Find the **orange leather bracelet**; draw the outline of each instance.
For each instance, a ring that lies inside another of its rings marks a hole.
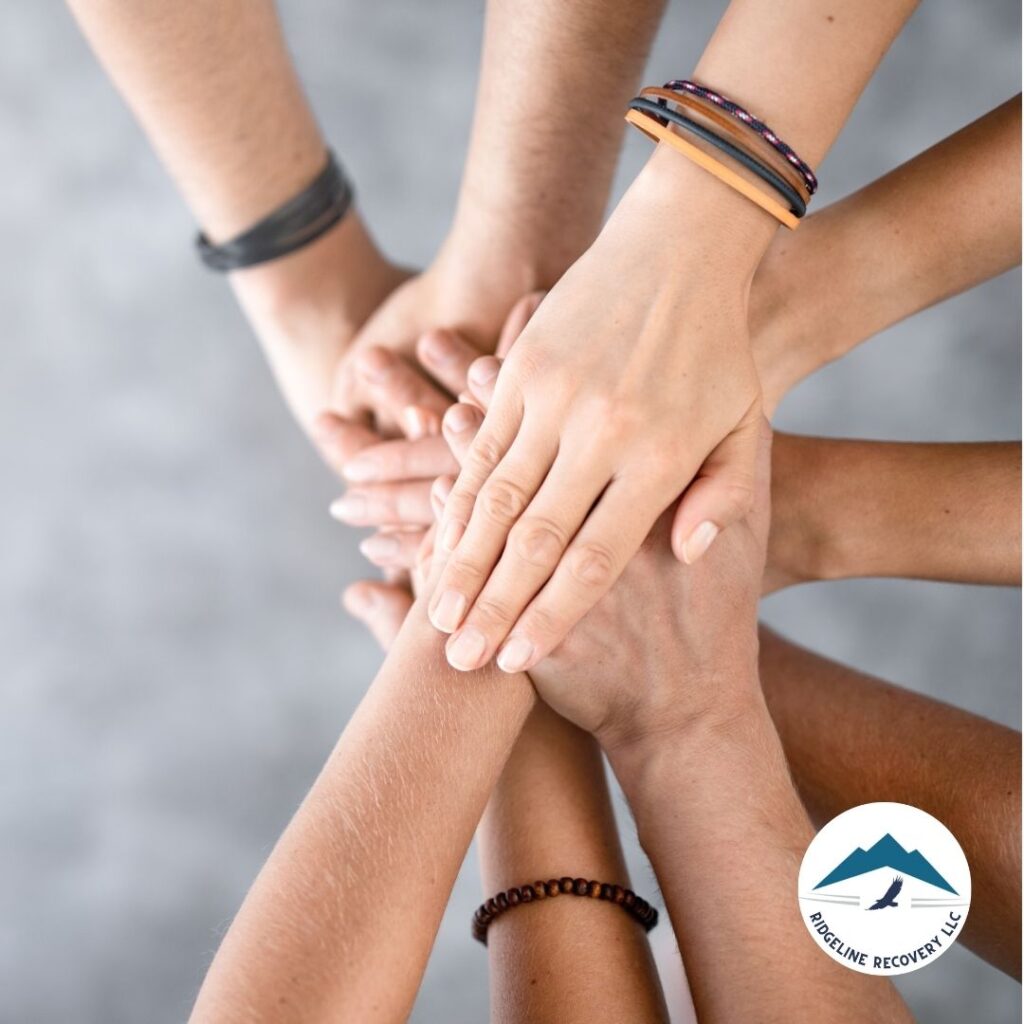
[[[640,93],[640,97],[656,100],[665,100],[688,115],[697,114],[720,129],[749,152],[752,147],[760,160],[768,165],[802,195],[805,202],[811,202],[811,192],[803,176],[774,148],[742,122],[724,113],[712,104],[691,93],[680,92],[658,87],[644,87]]]
[[[777,219],[781,224],[794,231],[799,224],[799,219],[773,197],[755,186],[730,168],[683,138],[678,134],[663,126],[652,117],[640,111],[630,110],[625,115],[626,120],[657,142],[664,142]]]

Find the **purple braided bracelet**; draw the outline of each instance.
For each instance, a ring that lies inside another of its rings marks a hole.
[[[796,168],[806,183],[810,195],[814,194],[818,187],[818,180],[809,166],[782,140],[764,123],[734,102],[690,80],[673,80],[664,84],[664,88],[674,91],[684,91],[705,99],[726,111],[750,127]]]

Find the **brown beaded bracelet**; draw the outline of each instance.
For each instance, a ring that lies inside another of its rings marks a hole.
[[[472,935],[477,940],[486,946],[488,926],[499,916],[512,907],[565,894],[606,901],[621,907],[649,932],[658,924],[658,910],[638,896],[631,890],[620,886],[582,878],[573,879],[567,876],[559,879],[551,879],[508,889],[487,900],[475,912],[472,923]]]

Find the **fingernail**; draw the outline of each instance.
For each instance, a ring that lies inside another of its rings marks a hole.
[[[343,522],[349,522],[363,518],[366,511],[366,502],[364,496],[353,494],[347,494],[335,500],[329,507],[329,512],[332,517]]]
[[[508,674],[522,671],[526,668],[534,654],[534,648],[531,642],[524,637],[514,636],[508,640],[498,655],[497,662],[500,669]]]
[[[422,409],[414,406],[409,406],[402,410],[401,416],[404,433],[411,440],[417,440],[425,436],[428,431],[426,418]]]
[[[400,545],[397,538],[388,534],[375,534],[361,541],[359,547],[362,554],[371,561],[385,561],[397,557],[400,551]]]
[[[683,556],[685,564],[693,564],[705,553],[719,532],[719,528],[713,523],[709,521],[704,521],[695,528],[683,547]]]
[[[486,652],[487,642],[486,638],[480,630],[470,626],[463,630],[458,634],[450,639],[446,647],[447,660],[452,667],[464,671],[469,671],[478,667]]]
[[[357,367],[359,372],[365,379],[374,383],[383,383],[389,375],[392,368],[392,360],[388,354],[379,349],[371,348],[357,356]]]
[[[479,386],[484,386],[491,382],[498,374],[500,363],[492,357],[486,357],[476,361],[469,367],[468,376],[471,382]]]
[[[439,597],[430,614],[431,622],[437,629],[447,633],[452,633],[458,626],[466,612],[467,602],[465,596],[455,590],[446,590]]]
[[[441,547],[446,553],[452,553],[464,534],[465,528],[463,523],[454,520],[447,523],[444,527],[441,538]]]
[[[420,342],[423,353],[428,360],[438,365],[446,365],[454,359],[455,351],[447,332],[438,330],[428,332],[422,336]]]
[[[463,404],[455,404],[445,413],[444,424],[453,433],[460,434],[468,430],[475,425],[477,418],[473,408]]]
[[[342,472],[345,479],[354,482],[366,482],[378,480],[380,471],[380,466],[377,459],[370,457],[356,457],[343,465]]]
[[[447,499],[451,492],[454,482],[452,478],[448,477],[437,477],[432,485],[432,494],[438,503],[443,507]]]

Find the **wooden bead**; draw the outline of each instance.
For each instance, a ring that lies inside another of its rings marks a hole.
[[[559,895],[561,891],[559,881],[555,879],[551,879],[546,884],[546,892],[549,897],[553,897]]]
[[[625,891],[621,886],[615,884],[613,892],[613,901],[618,905],[622,905],[624,901]]]
[[[526,885],[521,887],[519,891],[520,897],[520,902],[524,903],[531,903],[535,898],[535,893],[533,887],[529,885]]]
[[[545,898],[548,893],[545,882],[541,881],[537,881],[533,883],[533,889],[534,897],[539,900]]]
[[[626,907],[631,909],[635,906],[636,900],[635,894],[631,890],[626,890],[624,897],[623,903]]]
[[[493,916],[500,912],[495,898],[489,898],[484,906],[487,912]]]
[[[560,878],[559,882],[560,890],[563,894],[570,894],[573,892],[574,884],[574,880],[568,876]]]
[[[596,899],[600,898],[602,888],[602,884],[597,881],[591,881],[589,884],[589,897]]]
[[[495,896],[495,901],[500,911],[504,911],[508,909],[509,903],[507,895],[503,892]]]
[[[578,878],[574,880],[573,890],[577,896],[586,896],[589,892],[589,882],[583,878]]]
[[[613,901],[615,886],[606,883],[601,885],[600,896],[601,899],[607,901]]]
[[[507,893],[508,903],[511,908],[519,904],[521,900],[520,890],[514,886],[513,888],[509,889]]]

